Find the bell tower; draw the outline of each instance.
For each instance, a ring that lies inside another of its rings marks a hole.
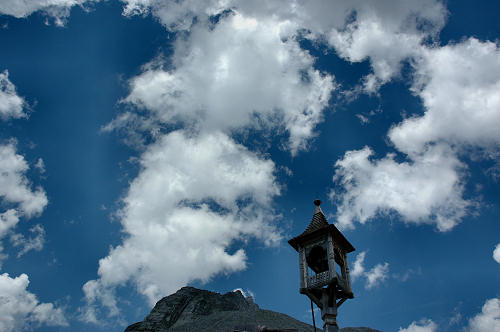
[[[321,310],[321,315],[324,322],[324,332],[339,332],[337,321],[337,308],[348,299],[354,298],[351,286],[347,255],[355,249],[344,236],[333,224],[329,224],[320,206],[322,201],[314,200],[316,207],[311,222],[304,232],[287,242],[299,253],[300,293],[308,296]]]

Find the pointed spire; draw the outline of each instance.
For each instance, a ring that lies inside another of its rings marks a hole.
[[[322,201],[318,199],[315,199],[317,200],[313,200],[315,201],[313,202],[316,207],[315,212],[314,210],[314,214],[319,213],[319,212],[323,213],[320,207],[320,206],[322,203]]]
[[[314,200],[314,202],[316,208],[314,212],[313,217],[309,225],[306,229],[302,234],[306,234],[314,231],[318,229],[323,228],[328,226],[328,222],[320,206],[322,202],[318,199]]]
[[[298,251],[299,247],[303,247],[306,242],[304,242],[316,238],[320,238],[325,234],[330,234],[333,238],[335,243],[337,243],[347,253],[354,251],[355,249],[344,236],[335,226],[334,224],[329,224],[320,206],[322,202],[318,199],[314,200],[314,204],[316,207],[312,219],[310,223],[304,232],[297,236],[289,240],[288,242],[294,249]]]

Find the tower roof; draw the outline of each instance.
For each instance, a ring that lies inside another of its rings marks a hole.
[[[319,200],[315,200],[314,203],[316,206],[311,222],[303,233],[298,236],[301,236],[310,233],[323,228],[328,227],[328,222],[320,206],[322,202]]]
[[[345,252],[351,252],[355,250],[355,249],[338,229],[333,224],[329,224],[320,206],[322,202],[319,200],[315,200],[314,203],[316,206],[312,219],[308,226],[304,232],[288,241],[292,247],[297,250],[300,244],[316,237],[323,233],[331,233],[335,242],[337,243],[347,251]]]

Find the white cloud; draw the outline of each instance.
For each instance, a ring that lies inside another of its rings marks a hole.
[[[353,281],[364,274],[365,270],[364,265],[364,260],[366,255],[366,251],[364,251],[359,253],[356,257],[356,259],[353,265],[353,269],[351,270],[350,275]]]
[[[471,153],[480,149],[485,157],[497,158],[500,135],[497,125],[500,121],[500,73],[490,69],[500,67],[500,48],[493,42],[482,42],[471,38],[458,44],[430,48],[421,47],[414,59],[415,78],[411,90],[422,98],[425,110],[424,116],[413,116],[390,129],[388,136],[396,149],[407,155],[409,162],[396,162],[391,154],[380,160],[370,160],[371,151],[368,147],[359,151],[349,151],[336,164],[337,168],[335,178],[347,190],[337,195],[342,205],[339,210],[340,223],[346,226],[353,226],[354,219],[363,223],[380,213],[395,211],[407,222],[422,223],[435,223],[441,231],[451,230],[466,215],[469,202],[463,198],[464,179],[463,174],[464,165],[458,160],[458,155]]]
[[[378,264],[370,270],[365,273],[366,279],[367,279],[366,286],[367,289],[370,289],[378,285],[383,282],[388,278],[389,269],[389,265],[387,262],[383,264]]]
[[[100,305],[104,306],[108,311],[108,317],[117,317],[119,314],[119,310],[115,296],[115,292],[113,286],[106,285],[100,280],[91,280],[86,282],[82,288],[85,294],[86,306],[80,309],[81,313],[79,319],[84,322],[100,325],[105,325],[106,321],[102,320],[98,317],[100,314]]]
[[[299,27],[308,31],[307,38],[324,41],[334,48],[339,56],[350,62],[358,62],[369,60],[373,70],[372,74],[367,75],[364,81],[364,87],[367,92],[375,92],[380,86],[399,74],[404,59],[411,59],[414,55],[426,41],[435,37],[444,25],[447,12],[442,2],[433,0],[415,1],[410,0],[396,1],[378,1],[374,2],[360,1],[339,1],[321,0],[319,1],[233,1],[229,3],[245,14],[261,17],[273,16],[293,22]]]
[[[464,148],[475,147],[498,150],[498,145],[500,141],[500,132],[497,125],[500,121],[500,72],[490,68],[500,68],[500,49],[494,42],[481,42],[473,37],[458,44],[426,49],[415,64],[415,79],[412,90],[421,97],[426,111],[423,116],[409,118],[391,129],[388,136],[399,150],[410,155],[421,152],[426,149],[426,145],[433,142],[445,142],[450,145]]]
[[[120,213],[123,230],[127,236],[121,245],[112,248],[108,256],[99,261],[99,279],[87,282],[83,288],[89,305],[83,314],[89,322],[98,316],[97,302],[103,303],[112,315],[118,314],[113,289],[130,281],[152,303],[191,281],[198,280],[205,282],[218,273],[229,273],[246,268],[246,255],[243,249],[244,242],[251,237],[258,238],[268,245],[277,244],[282,237],[270,223],[274,218],[269,206],[274,196],[279,194],[279,187],[275,182],[273,162],[257,156],[222,133],[204,134],[192,137],[182,130],[164,136],[150,146],[141,157],[141,172],[131,184],[129,191],[123,200],[124,206]],[[231,253],[228,246],[235,246]]]
[[[456,314],[449,319],[449,325],[455,325],[459,324],[462,319],[462,314],[459,312],[456,313]]]
[[[436,36],[445,23],[447,12],[441,1],[431,0],[415,1],[409,0],[397,1],[379,1],[375,2],[342,0],[336,1],[323,0],[315,1],[264,1],[214,0],[202,2],[195,1],[124,0],[126,4],[123,14],[128,15],[152,13],[170,30],[188,30],[194,27],[193,22],[208,26],[208,18],[221,13],[225,10],[236,10],[244,16],[253,17],[260,21],[272,19],[293,24],[288,27],[290,33],[297,35],[299,30],[308,31],[305,37],[315,40],[327,41],[339,55],[348,61],[357,62],[369,59],[374,72],[366,77],[364,87],[369,92],[375,92],[380,85],[399,75],[402,61],[412,57],[422,44]]]
[[[16,148],[15,144],[11,142],[0,146],[0,197],[5,204],[18,204],[20,213],[29,218],[35,216],[40,215],[48,201],[44,190],[40,187],[32,190],[30,182],[26,176],[26,173],[29,167],[23,156],[16,153]]]
[[[85,2],[96,2],[100,0],[26,0],[22,1],[14,0],[2,0],[0,3],[0,13],[13,16],[19,18],[25,18],[35,12],[40,11],[49,16],[54,18],[56,25],[62,26],[70,14],[71,7],[78,5],[82,6]]]
[[[416,270],[412,269],[408,269],[405,273],[401,275],[399,274],[394,274],[393,277],[403,282],[409,281],[407,280],[414,275],[422,275],[421,267],[420,267]]]
[[[482,308],[482,311],[475,316],[469,319],[468,326],[464,327],[462,331],[473,332],[500,332],[500,299],[494,298],[486,301]],[[418,322],[413,322],[406,328],[400,328],[399,332],[436,332],[438,327],[431,319],[423,319]],[[460,313],[456,313],[450,320],[449,325],[456,325],[461,320],[462,316]]]
[[[11,140],[8,144],[0,144],[0,204],[7,207],[6,211],[0,213],[0,240],[11,233],[11,241],[14,246],[22,246],[17,258],[31,250],[42,250],[45,232],[41,225],[35,225],[29,231],[36,236],[26,239],[22,234],[12,233],[21,217],[30,218],[41,214],[48,202],[45,192],[40,186],[32,191],[32,186],[26,175],[29,167],[22,155],[17,154],[15,141]],[[57,326],[67,326],[68,324],[60,308],[55,308],[52,303],[39,303],[35,295],[27,291],[29,281],[26,273],[14,278],[5,273],[0,276],[0,330],[8,332],[29,329],[42,325]],[[8,78],[8,71],[4,71],[0,76],[0,118],[4,120],[11,118],[22,118],[28,116],[23,110],[25,103],[23,99],[17,95],[15,87]],[[3,245],[0,241],[0,264],[8,256],[3,253]],[[43,160],[40,158],[35,166],[43,173],[44,169]],[[9,5],[3,1],[0,5],[0,13]]]
[[[42,158],[39,158],[37,162],[34,166],[34,167],[38,169],[40,173],[44,174],[46,170],[45,168],[45,164]]]
[[[10,209],[6,211],[1,213],[0,214],[0,240],[1,240],[16,226],[19,221],[19,217],[17,209]],[[0,269],[3,262],[9,255],[3,253],[3,245],[2,241],[0,241]]]
[[[249,298],[249,297],[255,300],[255,295],[251,290],[247,289],[246,291],[241,288],[235,288],[237,289],[233,289],[233,292],[239,291],[245,298]]]
[[[366,279],[365,289],[369,289],[373,288],[377,286],[381,283],[387,280],[389,276],[389,265],[387,262],[383,264],[380,263],[376,265],[368,271],[365,270],[364,262],[366,255],[366,250],[357,254],[355,262],[354,260],[353,268],[350,273],[350,276],[353,281],[361,277],[367,278]]]
[[[15,85],[9,80],[9,74],[7,70],[3,71],[5,72],[0,73],[0,119],[5,120],[12,118],[26,118],[27,114],[23,110],[25,103],[24,99],[17,94]]]
[[[22,247],[17,256],[18,258],[32,250],[39,251],[43,248],[45,241],[45,231],[43,227],[39,224],[38,224],[30,228],[30,232],[35,236],[27,238],[23,235],[19,233],[12,234],[10,239],[12,244],[17,247]]]
[[[143,73],[131,80],[131,93],[124,101],[152,112],[146,118],[146,128],[151,129],[155,124],[151,122],[151,117],[161,124],[180,122],[191,125],[195,123],[205,130],[230,130],[248,126],[283,128],[289,132],[289,148],[293,154],[306,147],[308,139],[315,135],[314,128],[322,120],[322,111],[327,105],[334,87],[332,76],[322,74],[313,68],[314,59],[289,35],[290,22],[282,22],[271,19],[261,20],[236,13],[222,19],[211,31],[200,25],[193,27],[188,38],[177,40],[172,62],[174,68],[166,71],[163,60],[156,60],[146,66]],[[137,121],[137,116],[125,114],[109,125],[108,129],[128,125]]]
[[[474,317],[469,320],[469,332],[500,332],[500,299],[494,298],[486,301],[482,308],[482,312],[478,314]]]
[[[18,211],[14,209],[10,209],[2,213],[0,213],[0,239],[4,237],[8,232],[16,226],[19,221],[19,218]]]
[[[431,320],[422,319],[421,321],[417,322],[413,322],[406,328],[401,328],[400,327],[399,332],[433,332],[437,331],[437,325]]]
[[[136,15],[144,15],[150,12],[157,17],[164,26],[170,30],[188,30],[192,25],[195,18],[202,21],[206,20],[210,16],[215,15],[228,7],[229,1],[219,0],[208,0],[204,1],[190,0],[179,1],[149,0],[122,0],[125,4],[123,14],[127,16]]]
[[[339,200],[338,213],[338,221],[340,226],[348,228],[354,227],[353,221],[357,221],[363,224],[379,214],[389,215],[391,211],[396,211],[405,222],[418,224],[425,223],[434,223],[440,231],[447,231],[454,227],[466,213],[466,208],[470,203],[462,198],[463,188],[461,177],[461,172],[464,166],[447,146],[436,145],[429,147],[424,153],[414,156],[412,161],[398,163],[391,154],[380,160],[371,160],[372,151],[369,147],[356,151],[348,151],[342,159],[336,162],[336,170],[334,179],[345,191],[338,194],[332,191],[331,198],[335,197]]]
[[[64,315],[62,309],[54,307],[53,303],[40,303],[34,294],[27,291],[29,282],[27,274],[22,274],[16,278],[12,278],[6,273],[0,275],[0,330],[8,332],[13,331],[19,331],[42,325],[55,326],[67,326],[68,324]]]
[[[348,23],[344,30],[332,30],[329,34],[329,43],[335,47],[338,54],[349,61],[358,62],[369,58],[373,71],[373,75],[368,76],[364,86],[368,92],[375,92],[380,84],[389,81],[392,77],[399,75],[402,61],[413,56],[424,40],[437,34],[444,24],[446,11],[442,3],[434,0],[424,1],[413,1],[409,0],[396,2],[390,1],[380,1],[375,5],[369,2],[361,1],[354,6],[355,17],[353,22]]]
[[[493,252],[493,256],[494,260],[500,264],[500,242],[496,247]]]
[[[125,112],[103,129],[110,130],[133,127],[135,132],[129,132],[128,140],[137,141],[137,132],[148,132],[155,139],[141,158],[142,171],[132,184],[124,202],[121,218],[127,238],[99,262],[98,279],[87,282],[84,287],[87,305],[82,314],[82,320],[97,322],[100,314],[98,303],[104,304],[110,315],[118,315],[114,289],[129,282],[152,302],[193,280],[206,281],[218,273],[229,273],[246,268],[246,255],[240,243],[254,236],[269,245],[279,243],[280,235],[270,223],[274,218],[270,205],[274,196],[280,193],[274,176],[275,168],[273,163],[239,145],[227,135],[234,130],[249,127],[280,132],[286,130],[289,135],[288,147],[293,155],[306,147],[334,89],[333,77],[319,73],[313,66],[314,60],[309,53],[301,49],[293,34],[296,28],[292,22],[269,16],[259,17],[243,14],[235,10],[222,16],[209,30],[205,22],[191,26],[192,16],[201,21],[218,9],[203,7],[198,3],[191,7],[185,2],[129,1],[124,14],[144,14],[150,10],[170,29],[183,29],[189,26],[190,32],[186,37],[179,35],[171,61],[168,65],[163,59],[157,59],[144,66],[143,73],[130,81],[131,92],[124,102],[137,107],[139,112]],[[163,130],[173,124],[183,124],[187,129],[165,135]],[[236,243],[238,249],[228,251]]]
[[[37,250],[42,250],[44,239],[44,232],[38,232],[38,225],[33,228],[36,235],[34,238],[26,239],[20,234],[14,234],[13,232],[21,217],[30,218],[40,215],[46,206],[48,202],[45,191],[40,187],[32,191],[32,186],[25,174],[29,168],[23,156],[16,153],[16,147],[14,141],[4,145],[0,145],[0,203],[8,209],[2,213],[0,210],[0,267],[3,260],[7,258],[7,255],[3,253],[3,246],[1,240],[9,234],[15,238],[19,239],[18,244],[23,246],[20,253],[21,255],[32,249]]]
[[[194,120],[206,130],[228,130],[256,124],[256,114],[271,128],[277,123],[283,124],[290,134],[289,147],[293,155],[307,146],[307,140],[314,135],[314,128],[321,119],[322,109],[326,106],[333,87],[331,78],[321,76],[314,68],[309,55],[300,49],[294,38],[304,29],[308,30],[307,38],[327,40],[340,56],[355,63],[369,58],[374,72],[365,77],[365,89],[374,92],[379,86],[399,73],[402,61],[407,58],[419,59],[426,55],[423,43],[437,35],[444,24],[447,13],[442,3],[434,0],[367,3],[363,1],[325,1],[311,2],[283,1],[279,2],[213,1],[203,5],[184,2],[135,0],[126,2],[125,14],[143,14],[150,11],[172,30],[190,29],[190,36],[177,42],[171,68],[166,71],[164,61],[155,61],[145,67],[144,73],[131,81],[131,93],[124,101],[149,110],[160,123],[180,122],[192,124]],[[438,162],[444,161],[447,168],[442,171],[448,181],[445,188],[439,188],[429,179],[422,185],[404,190],[409,181],[399,185],[393,180],[394,187],[382,187],[386,198],[393,198],[379,206],[373,202],[367,212],[362,208],[365,201],[348,191],[344,196],[343,217],[345,225],[351,225],[354,217],[364,222],[380,212],[398,211],[409,222],[424,223],[436,223],[439,229],[448,230],[458,223],[465,213],[468,202],[462,198],[461,170],[463,166],[451,152],[444,155],[433,164],[428,165],[429,158],[439,159],[436,155],[439,148],[432,147],[410,156],[410,163],[396,163],[391,155],[364,172],[366,176],[371,170],[381,177],[386,175],[385,166],[396,170],[402,178],[411,173],[413,183],[439,167]],[[157,131],[159,126],[148,114],[141,125],[137,125],[139,116],[126,113],[108,126],[109,128],[137,126],[142,130]],[[209,29],[208,17],[230,8],[233,14],[225,14]],[[415,196],[421,187],[426,191],[423,200]],[[451,193],[435,201],[431,200],[443,193]],[[405,196],[397,198],[398,190],[402,190]],[[352,211],[353,205],[345,202],[359,202]],[[309,79],[303,80],[303,73],[308,73]],[[337,170],[337,179],[343,171]]]

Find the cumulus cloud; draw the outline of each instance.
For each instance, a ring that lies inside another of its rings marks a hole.
[[[274,163],[259,156],[236,143],[222,132],[190,136],[184,131],[176,131],[164,136],[149,147],[141,157],[141,171],[137,178],[133,181],[123,202],[124,206],[120,213],[125,239],[121,245],[112,248],[108,256],[99,261],[98,279],[87,282],[83,288],[89,305],[84,314],[87,320],[91,321],[98,315],[96,303],[105,304],[112,316],[118,313],[113,291],[116,287],[130,282],[152,303],[191,281],[198,280],[205,282],[218,273],[229,273],[246,268],[246,255],[242,245],[251,237],[258,238],[268,245],[278,244],[282,236],[271,224],[274,217],[269,207],[274,196],[279,194],[280,189],[274,177],[275,168]]]
[[[1,213],[0,214],[0,240],[1,240],[16,226],[19,221],[19,215],[17,209],[10,209],[6,211]],[[3,245],[2,241],[0,241],[0,269],[3,261],[9,256],[3,253]]]
[[[23,109],[25,105],[24,99],[17,94],[16,88],[14,84],[9,80],[9,74],[7,70],[3,71],[5,72],[0,73],[0,119],[7,120],[13,118],[24,118],[28,116]]]
[[[235,288],[237,289],[233,289],[233,292],[239,291],[245,298],[252,298],[250,299],[255,300],[255,295],[251,290],[247,289],[246,291],[241,288]]]
[[[54,326],[68,326],[67,321],[61,308],[57,308],[51,303],[40,303],[35,295],[27,290],[29,280],[27,274],[22,274],[18,277],[12,278],[6,273],[0,275],[0,313],[0,330],[8,332],[13,331],[19,331],[43,325]]]
[[[46,169],[45,168],[45,164],[42,158],[39,158],[37,162],[34,166],[34,167],[38,169],[41,174],[45,173]]]
[[[293,154],[306,148],[335,87],[333,77],[314,70],[314,58],[300,47],[295,35],[296,23],[271,16],[246,15],[234,7],[210,23],[203,18],[221,12],[220,1],[188,6],[189,2],[126,1],[125,15],[154,13],[168,29],[190,29],[189,35],[178,34],[174,53],[168,63],[160,57],[145,65],[142,74],[130,80],[130,93],[122,102],[132,107],[103,128],[109,130],[134,128],[127,138],[134,141],[141,137],[136,132],[147,132],[154,138],[140,159],[142,170],[131,185],[120,214],[126,239],[99,262],[98,279],[87,282],[83,288],[88,304],[82,314],[82,320],[97,322],[100,313],[98,303],[103,304],[111,315],[118,315],[114,288],[129,282],[152,302],[193,280],[208,281],[213,275],[243,270],[246,266],[246,255],[242,245],[251,237],[259,239],[267,245],[277,244],[282,237],[272,224],[274,217],[270,207],[273,197],[279,194],[280,189],[276,182],[274,163],[236,143],[229,135],[245,127],[288,134],[288,150]],[[182,131],[170,132],[172,125],[185,127]],[[192,25],[193,16],[200,23]]]
[[[415,50],[418,50],[424,41],[435,36],[445,24],[446,10],[441,2],[432,0],[422,1],[413,1],[409,0],[396,2],[390,1],[380,1],[375,4],[364,1],[356,2],[351,13],[353,16],[352,21],[347,24],[344,29],[333,29],[328,34],[328,40],[340,56],[352,62],[357,62],[369,59],[374,72],[367,76],[364,83],[364,87],[367,92],[375,92],[381,84],[385,83],[395,76],[399,75],[403,60],[414,57]]]
[[[423,115],[411,117],[392,127],[388,134],[390,141],[398,151],[406,155],[408,161],[396,162],[392,153],[379,160],[369,160],[372,151],[368,148],[358,151],[349,151],[336,164],[337,169],[334,179],[344,186],[345,192],[336,192],[340,203],[339,214],[342,225],[351,227],[354,220],[363,223],[381,213],[396,211],[405,222],[424,223],[435,223],[440,231],[446,231],[455,227],[467,213],[467,208],[472,203],[463,197],[465,165],[459,161],[459,156],[480,150],[486,158],[497,158],[500,135],[496,124],[500,122],[500,99],[497,93],[500,87],[500,73],[491,69],[500,66],[500,50],[497,44],[470,38],[460,43],[437,47],[421,47],[414,59],[413,66],[415,71],[412,91],[422,99],[425,111]]]
[[[415,275],[422,275],[422,272],[421,267],[417,267],[419,268],[415,270],[414,269],[410,269],[406,270],[404,274],[394,274],[393,276],[394,278],[403,282],[405,282],[409,280],[409,278]]]
[[[41,187],[34,189],[26,175],[29,167],[23,156],[17,153],[15,140],[11,140],[8,144],[0,144],[0,202],[2,207],[7,207],[6,211],[0,213],[0,240],[10,234],[10,238],[13,245],[21,248],[18,254],[18,258],[31,250],[42,250],[45,232],[41,225],[35,225],[29,230],[34,236],[26,239],[24,235],[13,232],[21,217],[28,219],[40,215],[45,208],[48,202],[45,192]],[[30,330],[42,325],[55,326],[67,326],[68,324],[62,310],[51,303],[40,303],[34,294],[27,290],[29,282],[26,273],[14,278],[5,273],[0,275],[0,330],[8,332],[13,331]],[[0,117],[4,120],[12,118],[22,118],[27,116],[23,109],[25,103],[23,99],[17,95],[15,87],[8,79],[8,72],[4,71],[0,76]],[[3,253],[3,245],[0,241],[0,266],[7,255]],[[35,166],[43,170],[43,161],[41,157]],[[0,12],[10,4],[3,2],[0,6]],[[30,3],[26,2],[20,5],[27,5]]]
[[[196,22],[207,22],[209,18],[229,10],[235,10],[243,14],[264,21],[271,18],[284,22],[293,22],[293,27],[290,31],[295,34],[306,32],[304,37],[314,40],[326,41],[341,57],[350,62],[359,62],[368,59],[374,71],[364,79],[364,89],[371,93],[377,91],[379,86],[399,74],[403,61],[413,57],[416,50],[420,49],[421,45],[435,38],[445,23],[447,11],[441,1],[431,0],[417,1],[405,0],[396,2],[390,1],[379,1],[375,3],[363,1],[330,1],[326,0],[312,1],[274,1],[214,0],[202,2],[194,1],[125,0],[124,14],[128,15],[153,13],[169,30],[190,30]]]
[[[407,119],[391,129],[388,135],[390,139],[400,151],[412,155],[426,149],[426,145],[433,142],[445,142],[450,145],[464,148],[479,147],[486,149],[497,149],[500,142],[500,133],[497,125],[500,121],[500,97],[498,93],[500,89],[500,72],[490,69],[500,67],[500,48],[493,42],[481,42],[473,37],[460,43],[433,48],[426,48],[414,65],[415,69],[415,79],[412,89],[422,99],[425,109],[425,115]]]
[[[23,156],[16,153],[16,148],[15,143],[11,142],[7,144],[0,145],[0,197],[5,204],[17,204],[20,213],[29,218],[35,216],[40,215],[46,206],[48,201],[44,190],[40,187],[33,190],[30,182],[26,176],[26,173],[29,167]]]
[[[419,2],[412,1],[368,3],[364,1],[327,1],[309,2],[289,1],[275,2],[219,1],[190,5],[191,1],[181,2],[128,0],[124,11],[125,15],[152,13],[170,30],[191,30],[188,38],[177,41],[175,53],[168,69],[164,61],[154,61],[145,67],[143,74],[131,80],[131,93],[124,101],[149,111],[160,123],[199,123],[206,130],[227,130],[264,123],[269,127],[283,125],[289,134],[289,148],[293,154],[307,147],[307,140],[314,135],[314,128],[321,119],[321,111],[327,105],[329,96],[334,87],[332,78],[314,71],[312,58],[295,42],[298,35],[315,40],[327,41],[341,57],[352,62],[370,60],[374,72],[364,78],[365,90],[372,92],[398,74],[403,60],[410,59],[416,63],[427,54],[427,42],[436,36],[445,23],[447,11],[441,2],[431,0]],[[366,186],[376,187],[369,183],[370,172],[375,172],[375,180],[387,174],[382,165],[396,170],[401,177],[412,173],[413,184],[439,166],[439,162],[444,161],[447,168],[441,172],[447,174],[447,186],[435,192],[430,191],[438,187],[428,179],[422,187],[416,186],[407,190],[402,197],[372,205],[367,213],[362,210],[365,201],[350,190],[338,196],[341,202],[341,218],[345,225],[352,225],[353,220],[358,219],[364,222],[380,212],[397,211],[409,222],[422,223],[436,223],[440,230],[448,230],[458,223],[463,216],[469,203],[462,197],[462,165],[452,153],[447,152],[431,165],[426,164],[430,158],[438,159],[437,150],[448,150],[441,146],[427,148],[409,157],[409,163],[397,163],[392,155],[359,175],[353,174],[355,179],[367,175]],[[150,113],[144,117],[125,112],[106,128],[133,127],[156,132],[161,125],[151,119]],[[399,185],[393,180],[393,187],[383,186],[385,197],[395,198],[408,182]],[[338,161],[337,180],[350,171],[341,165],[349,160]],[[415,195],[419,189],[427,190],[422,203]],[[220,14],[217,23],[209,23],[208,17]],[[452,196],[439,197],[437,202],[431,200],[443,192]],[[370,194],[359,186],[359,193]]]
[[[29,230],[33,237],[26,238],[23,234],[18,233],[12,234],[10,239],[12,244],[16,247],[22,247],[17,256],[18,258],[22,256],[28,252],[32,250],[39,251],[43,248],[45,241],[45,231],[43,227],[38,223]]]
[[[158,18],[165,27],[170,30],[188,30],[193,24],[195,20],[206,20],[210,17],[222,12],[225,9],[229,8],[229,1],[223,0],[216,0],[198,1],[194,0],[174,1],[152,0],[122,0],[125,4],[123,12],[124,16],[141,15],[145,15],[151,13]]]
[[[389,263],[380,263],[376,265],[368,271],[365,270],[364,262],[366,255],[366,251],[362,251],[357,255],[353,265],[353,269],[351,270],[350,275],[353,281],[362,277],[366,279],[365,289],[371,289],[377,286],[387,280],[389,276]]]
[[[463,190],[462,175],[463,165],[446,145],[433,145],[421,154],[413,156],[413,160],[406,162],[397,162],[391,154],[380,160],[371,160],[372,151],[369,147],[356,151],[348,151],[341,160],[335,163],[336,169],[334,180],[344,191],[331,193],[331,198],[339,200],[338,213],[338,221],[340,226],[346,228],[354,227],[353,221],[357,221],[363,224],[378,214],[389,214],[395,210],[405,222],[418,224],[425,223],[435,224],[442,231],[447,231],[454,227],[466,213],[466,208],[470,203],[462,198]]]
[[[493,252],[493,256],[494,260],[500,264],[500,242],[496,247]]]
[[[496,298],[486,301],[482,308],[481,312],[469,320],[469,332],[500,332],[500,300]]]
[[[412,58],[416,50],[430,40],[434,39],[444,25],[447,14],[447,10],[440,1],[431,0],[419,1],[406,0],[397,2],[389,1],[368,2],[364,1],[336,1],[321,0],[317,1],[234,1],[228,2],[243,13],[260,17],[275,16],[282,20],[293,21],[299,28],[307,31],[306,38],[314,40],[326,41],[333,48],[339,56],[350,62],[370,61],[373,72],[365,77],[363,84],[366,91],[372,93],[377,91],[380,86],[399,74],[404,60]]]
[[[144,72],[130,81],[131,91],[125,102],[151,112],[145,119],[149,130],[156,124],[151,122],[151,116],[161,124],[181,122],[192,126],[195,122],[205,130],[230,130],[248,126],[256,126],[260,128],[281,127],[289,132],[289,148],[293,154],[306,147],[308,139],[314,136],[315,126],[322,120],[322,111],[328,104],[330,95],[334,88],[333,77],[322,74],[313,68],[314,60],[307,51],[302,50],[297,41],[288,34],[292,23],[276,21],[272,19],[260,20],[235,13],[223,18],[211,31],[202,25],[193,26],[188,38],[177,40],[172,62],[172,69],[167,70],[163,60],[157,60],[145,66]],[[137,122],[137,117],[126,113],[107,126],[107,130]]]
[[[11,0],[3,0],[0,4],[0,14],[10,15],[19,18],[25,18],[35,12],[39,11],[53,18],[56,24],[60,26],[64,25],[70,14],[71,7],[78,5],[82,6],[84,3],[95,2],[100,0],[29,0],[25,1]]]
[[[469,332],[500,332],[500,299],[494,298],[486,301],[482,307],[482,311],[475,316],[469,319],[468,324],[463,330]],[[421,321],[412,323],[406,328],[400,328],[398,332],[432,332],[437,331],[438,326],[432,320],[426,319],[422,319]],[[456,324],[462,317],[460,313],[458,313],[450,319],[450,325]]]
[[[421,321],[417,322],[413,322],[406,328],[401,328],[400,327],[399,332],[433,332],[437,331],[437,324],[435,324],[432,320],[428,319],[422,319]]]
[[[40,187],[33,190],[32,185],[26,175],[29,167],[22,155],[17,154],[15,142],[11,142],[5,145],[0,144],[0,202],[3,207],[8,207],[4,212],[0,211],[0,267],[3,260],[7,258],[7,255],[3,253],[3,245],[1,240],[10,234],[19,241],[14,243],[14,245],[19,244],[22,248],[20,252],[21,255],[31,250],[39,250],[43,247],[44,237],[43,229],[39,225],[32,228],[36,234],[34,238],[25,239],[23,235],[13,233],[14,230],[21,218],[31,218],[40,215],[46,206],[48,201],[44,190]],[[43,232],[38,232],[39,227]]]
[[[378,285],[383,282],[388,278],[389,269],[389,265],[387,262],[383,264],[378,264],[374,267],[371,270],[367,271],[365,275],[367,280],[366,285],[366,289],[370,289]]]
[[[0,239],[4,237],[8,232],[16,226],[19,221],[19,218],[18,211],[14,209],[10,209],[2,213],[0,213]]]
[[[350,275],[353,280],[353,281],[364,274],[365,270],[364,265],[364,261],[366,254],[365,250],[361,252],[356,256],[356,260],[354,261],[353,268],[350,273]]]

